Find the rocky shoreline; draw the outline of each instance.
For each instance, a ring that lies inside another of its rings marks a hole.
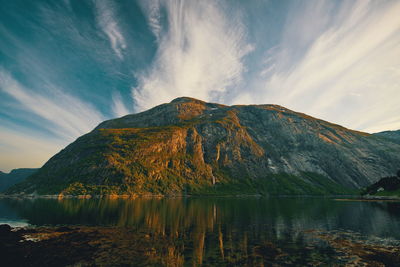
[[[69,195],[43,195],[21,194],[0,194],[0,199],[4,198],[15,199],[99,199],[103,198],[108,199],[131,199],[144,198],[142,199],[151,198],[184,198],[193,197],[197,198],[206,197],[211,197],[206,195],[203,196],[199,195],[135,195]],[[384,196],[366,195],[362,196],[354,195],[328,195],[324,196],[312,195],[290,195],[268,196],[257,194],[252,195],[244,194],[240,195],[238,194],[236,195],[218,195],[212,196],[217,198],[224,197],[236,197],[241,198],[245,197],[256,198],[271,198],[269,197],[278,198],[327,198],[333,199],[337,201],[400,201],[400,197],[394,196]]]
[[[187,265],[190,261],[194,265],[203,264],[223,266],[237,265],[242,266],[252,266],[260,263],[275,266],[300,265],[325,266],[331,264],[338,266],[400,266],[400,248],[398,244],[384,244],[362,240],[355,233],[327,232],[312,230],[302,232],[308,241],[307,246],[292,247],[294,244],[283,244],[279,242],[264,242],[260,244],[249,244],[245,252],[235,252],[234,257],[228,257],[230,250],[221,246],[215,258],[208,262],[196,243],[188,242],[187,238],[197,238],[197,234],[177,233],[159,233],[143,231],[123,227],[79,226],[12,228],[8,225],[0,225],[0,253],[2,266],[180,266]],[[187,255],[189,249],[191,257]]]
[[[380,196],[370,195],[366,195],[361,197],[362,200],[396,200],[400,201],[400,197],[396,196]]]
[[[230,194],[208,195],[178,195],[180,194],[174,195],[150,194],[126,195],[119,195],[115,194],[111,195],[61,195],[57,194],[51,195],[24,194],[0,194],[0,198],[21,199],[93,199],[105,198],[110,199],[126,199],[149,198],[170,198],[205,197],[252,197],[261,198],[259,197],[268,198],[327,198],[349,198],[353,199],[360,197],[356,195],[272,195],[250,194]],[[395,199],[400,199],[400,198],[392,198]]]

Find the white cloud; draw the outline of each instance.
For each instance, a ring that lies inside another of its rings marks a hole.
[[[161,1],[163,0],[155,0],[151,1],[144,1],[140,2],[142,7],[147,15],[147,20],[150,28],[153,33],[157,39],[157,41],[159,41],[161,36],[162,27],[161,18]]]
[[[71,140],[91,130],[100,122],[104,120],[104,117],[94,108],[88,103],[86,103],[72,96],[66,94],[56,88],[50,88],[51,95],[45,96],[27,89],[17,81],[9,74],[5,71],[0,69],[0,90],[8,94],[20,103],[22,108],[29,112],[33,113],[51,123],[45,126],[47,128],[58,136]]]
[[[116,15],[112,4],[106,0],[96,0],[94,1],[96,8],[97,14],[97,18],[99,25],[101,29],[107,36],[110,42],[111,47],[117,56],[121,59],[123,59],[123,52],[127,47],[125,39],[119,27],[117,20],[115,19]]]
[[[259,82],[258,88],[252,91],[252,101],[256,103],[265,102],[273,102],[356,129],[368,131],[375,131],[400,128],[398,99],[400,99],[400,1],[360,1],[341,2],[335,11],[329,2],[317,1],[309,1],[305,7],[297,10],[297,16],[290,17],[280,45],[275,54],[269,58]],[[244,99],[248,100],[249,92],[244,92],[243,97],[239,96],[236,101]],[[315,22],[303,18],[305,14],[313,14],[312,18]],[[318,24],[323,16],[322,26],[314,27],[312,25]],[[296,44],[296,38],[303,35],[307,36],[301,39]]]
[[[112,110],[115,116],[117,117],[121,117],[131,113],[125,105],[122,100],[121,94],[119,92],[115,92],[112,96],[113,105],[112,106]]]
[[[143,9],[148,13],[150,27],[158,39],[158,50],[154,60],[146,72],[136,74],[139,82],[138,86],[132,90],[132,94],[139,111],[167,101],[179,96],[191,96],[206,100],[221,101],[222,96],[230,86],[234,86],[240,81],[245,70],[242,59],[252,48],[246,41],[245,30],[238,17],[232,10],[229,15],[222,12],[221,7],[214,1],[160,1],[159,6],[154,6],[154,2],[150,3],[148,7]],[[160,14],[160,9],[165,10],[167,25],[161,29]]]

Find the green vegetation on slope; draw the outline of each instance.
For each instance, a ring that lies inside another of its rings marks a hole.
[[[194,195],[226,195],[255,194],[275,196],[290,195],[348,195],[355,194],[356,190],[349,189],[336,183],[321,175],[314,173],[303,173],[299,176],[282,173],[280,174],[271,174],[266,177],[258,179],[241,179],[229,180],[216,185],[202,188],[193,188],[188,192]]]
[[[259,194],[266,195],[309,195],[348,194],[353,192],[349,188],[361,188],[378,175],[387,175],[398,167],[400,146],[380,137],[354,131],[274,105],[226,106],[185,98],[181,98],[141,113],[129,115],[102,123],[91,132],[79,138],[49,160],[40,170],[25,181],[9,189],[8,193],[38,194],[109,195],[187,195]]]
[[[172,195],[205,195],[209,196],[228,195],[263,195],[268,196],[291,195],[348,195],[355,194],[357,191],[345,188],[323,176],[313,173],[302,173],[301,178],[297,176],[286,174],[275,174],[261,179],[253,180],[243,179],[235,180],[231,179],[214,185],[189,183],[183,184],[178,177],[170,177],[166,181],[148,185],[146,190],[141,192],[133,191],[129,185],[102,185],[84,184],[79,182],[75,182],[69,185],[60,192],[64,195],[135,195],[146,194],[161,195],[168,191]],[[179,185],[180,190],[170,191],[171,186],[176,186]]]

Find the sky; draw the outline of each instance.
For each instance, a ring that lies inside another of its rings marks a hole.
[[[0,0],[0,170],[4,171],[24,167],[39,167],[57,152],[80,136],[90,131],[103,120],[139,112],[181,96],[187,96],[225,104],[276,104],[354,129],[369,132],[400,129],[400,0],[348,0],[344,1],[304,0],[185,0],[43,0],[39,1],[17,0]]]

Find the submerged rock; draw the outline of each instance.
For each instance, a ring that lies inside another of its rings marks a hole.
[[[261,265],[272,266],[329,266],[398,266],[400,262],[399,245],[384,245],[377,242],[369,242],[356,233],[335,231],[323,231],[311,230],[294,233],[295,238],[291,238],[289,233],[278,240],[261,239],[254,235],[232,231],[228,229],[220,229],[214,233],[201,228],[184,231],[153,231],[137,230],[121,227],[69,227],[70,231],[62,232],[50,227],[41,227],[25,237],[38,240],[35,242],[28,241],[7,243],[0,238],[0,249],[1,263],[5,266],[189,266],[211,265],[222,266],[257,266]],[[20,236],[19,230],[10,232],[16,236]]]

